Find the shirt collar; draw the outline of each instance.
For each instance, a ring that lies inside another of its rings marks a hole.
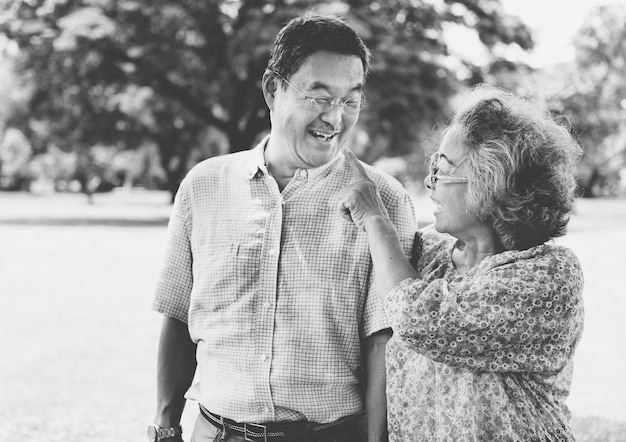
[[[267,143],[269,139],[269,134],[265,138],[250,151],[251,155],[248,156],[244,164],[244,168],[246,179],[250,180],[255,177],[260,173],[268,174],[269,172],[265,163],[264,155],[264,151]]]
[[[255,146],[251,151],[251,155],[246,159],[244,169],[246,178],[249,180],[259,176],[259,172],[269,176],[269,171],[265,162],[264,153],[269,137],[267,134],[260,143]],[[305,169],[298,169],[294,175],[294,177],[298,176],[306,179],[309,181],[323,178],[328,175],[337,163],[344,157],[342,152],[340,151],[331,161],[317,168]]]

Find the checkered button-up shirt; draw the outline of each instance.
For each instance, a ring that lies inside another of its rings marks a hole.
[[[196,166],[180,185],[168,229],[168,241],[165,263],[158,283],[153,307],[156,311],[188,323],[191,337],[198,347],[196,381],[186,395],[212,412],[240,422],[264,422],[305,419],[325,423],[363,410],[360,342],[363,338],[389,326],[379,298],[374,292],[372,269],[366,234],[339,215],[337,193],[353,178],[342,154],[328,164],[314,169],[300,169],[281,193],[264,164],[264,142],[252,150],[209,159]],[[368,172],[377,185],[408,255],[416,228],[412,203],[406,191],[394,180],[368,167]]]

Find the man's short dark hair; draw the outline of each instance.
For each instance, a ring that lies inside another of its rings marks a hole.
[[[288,78],[298,70],[307,58],[316,53],[323,51],[345,55],[353,55],[359,57],[363,65],[364,81],[367,77],[370,60],[370,51],[355,31],[342,19],[338,17],[318,15],[309,13],[290,20],[278,33],[271,51],[267,69],[278,73],[285,78]]]

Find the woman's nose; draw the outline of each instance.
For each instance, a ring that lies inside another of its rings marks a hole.
[[[424,184],[427,189],[432,191],[434,186],[432,184],[431,177],[429,173],[424,179]]]

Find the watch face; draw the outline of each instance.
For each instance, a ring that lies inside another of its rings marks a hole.
[[[148,428],[148,437],[150,442],[157,442],[157,428],[153,425],[149,425]]]

